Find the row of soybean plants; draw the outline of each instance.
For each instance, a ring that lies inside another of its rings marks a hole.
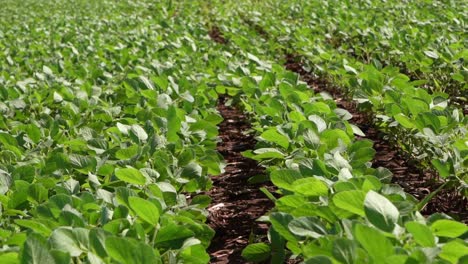
[[[400,67],[407,74],[413,79],[422,80],[419,84],[424,86],[433,91],[444,91],[451,95],[467,97],[468,89],[468,79],[467,58],[468,54],[466,32],[468,13],[461,11],[468,7],[465,1],[378,1],[370,0],[368,1],[309,1],[305,3],[298,1],[283,2],[279,1],[269,1],[266,5],[274,12],[276,19],[283,19],[290,22],[297,22],[297,33],[307,35],[312,34],[316,35],[313,40],[332,47],[338,52],[365,62],[369,64],[373,63]],[[322,56],[334,56],[325,50]]]
[[[358,140],[355,135],[360,132],[349,121],[349,112],[337,107],[333,99],[323,94],[316,94],[294,73],[285,70],[282,65],[275,64],[267,59],[272,55],[262,47],[265,39],[254,36],[256,30],[251,30],[240,20],[235,21],[228,15],[233,9],[219,8],[212,11],[218,14],[217,24],[230,42],[225,49],[236,56],[230,59],[230,64],[238,66],[222,76],[225,85],[217,87],[218,91],[228,93],[250,114],[258,141],[255,150],[243,152],[245,156],[256,160],[265,166],[273,184],[278,187],[277,195],[264,191],[275,203],[275,207],[270,213],[259,219],[271,224],[268,234],[269,243],[255,241],[242,252],[247,260],[258,262],[270,259],[272,263],[284,263],[287,258],[296,258],[308,263],[464,263],[468,255],[468,246],[466,242],[467,226],[443,214],[435,214],[425,218],[419,212],[423,202],[418,201],[399,186],[391,183],[392,173],[384,168],[372,168],[371,161],[376,153],[370,140]],[[273,48],[276,43],[268,43]]]
[[[175,3],[171,1],[3,1],[0,11],[0,173],[0,258],[2,263],[206,263],[210,260],[206,250],[214,233],[205,223],[207,216],[205,208],[210,202],[209,196],[199,194],[212,186],[208,176],[219,174],[223,168],[222,157],[216,152],[217,124],[223,120],[215,109],[217,94],[207,84],[216,66],[210,62],[208,55],[213,48],[206,29],[193,18],[193,8],[187,3]]]
[[[438,91],[429,91],[421,86],[424,80],[413,80],[407,75],[403,74],[397,66],[382,62],[380,57],[376,57],[369,63],[339,50],[329,40],[330,30],[324,21],[331,18],[323,10],[341,9],[339,4],[333,6],[323,3],[322,8],[314,8],[318,3],[311,1],[304,3],[284,3],[279,1],[257,2],[245,1],[242,6],[227,2],[218,11],[233,19],[226,20],[226,25],[232,24],[245,28],[241,23],[250,24],[261,28],[260,33],[263,42],[258,42],[262,47],[261,54],[274,53],[283,56],[288,53],[299,54],[303,59],[304,67],[323,80],[327,80],[333,85],[342,89],[344,93],[354,100],[360,109],[373,115],[373,120],[378,127],[388,135],[388,139],[401,147],[411,158],[419,161],[421,167],[434,169],[448,182],[452,180],[466,196],[468,176],[468,119],[461,109],[451,101],[449,94]],[[251,31],[240,30],[237,34],[255,36]],[[331,16],[337,20],[342,16]],[[356,31],[349,30],[350,34]],[[351,17],[353,12],[349,11]]]

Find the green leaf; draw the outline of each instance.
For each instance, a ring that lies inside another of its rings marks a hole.
[[[0,132],[0,143],[5,144],[3,145],[8,145],[16,147],[18,146],[18,142],[15,137],[11,136],[11,135],[6,133]]]
[[[281,169],[283,170],[278,170],[271,172],[271,180],[276,186],[284,189],[293,191],[294,189],[293,183],[297,180],[303,178],[303,176],[297,171],[290,169]]]
[[[283,153],[277,149],[273,148],[261,148],[254,150],[254,154],[257,154],[251,158],[257,160],[272,159],[276,158],[277,159],[283,159],[285,155],[284,153]]]
[[[130,132],[134,135],[141,141],[146,141],[148,137],[148,135],[144,129],[140,126],[135,124],[131,126]]]
[[[399,216],[399,212],[397,208],[385,197],[373,191],[369,191],[366,196],[364,203],[364,208],[366,216],[370,223],[382,230],[388,232],[392,232],[398,220]]]
[[[323,118],[317,115],[310,115],[308,118],[308,120],[312,121],[317,127],[318,132],[322,132],[323,131],[327,128],[327,124]]]
[[[340,261],[340,262],[348,264],[352,264],[356,262],[357,256],[358,255],[356,242],[347,239],[341,238],[337,239],[333,241],[332,253],[333,257]]]
[[[392,243],[385,237],[382,233],[375,229],[361,224],[357,224],[354,228],[354,237],[374,260],[376,263],[379,261],[384,259],[389,256],[393,255],[394,252]]]
[[[441,177],[445,178],[451,175],[451,165],[453,165],[449,162],[444,162],[438,159],[434,159],[432,160],[431,161],[432,165],[436,168],[438,172]]]
[[[315,256],[311,258],[309,258],[302,263],[306,264],[331,264],[333,263],[331,259],[327,256]]]
[[[410,232],[413,237],[414,240],[420,245],[424,247],[434,247],[436,244],[435,238],[432,232],[429,227],[423,224],[414,221],[412,222],[406,222],[405,226],[409,233]]]
[[[73,154],[69,157],[71,164],[74,168],[88,172],[91,171],[95,171],[97,164],[96,158],[91,156],[85,156],[81,155]]]
[[[144,243],[138,243],[134,240],[130,238],[108,237],[105,242],[106,249],[110,257],[115,260],[123,264],[129,264],[152,263],[158,263],[157,258],[153,251],[151,247]]]
[[[295,181],[294,181],[292,185],[293,189],[296,193],[311,197],[318,196],[324,196],[328,194],[328,190],[329,190],[328,186],[322,181],[316,178],[312,177],[308,177],[306,178],[299,179]]]
[[[12,178],[10,174],[5,171],[4,171],[0,169],[0,194],[5,194],[9,189],[12,182]]]
[[[132,210],[134,210],[138,217],[154,226],[158,224],[160,214],[159,210],[156,205],[149,201],[139,197],[134,196],[130,196],[132,197],[129,197],[129,203]]]
[[[294,234],[298,236],[317,238],[328,234],[326,228],[322,225],[318,219],[319,218],[311,217],[300,217],[292,220],[288,225],[290,231]]]
[[[80,245],[78,237],[76,232],[70,228],[62,227],[54,230],[49,240],[51,244],[52,248],[69,253],[71,257],[76,257],[81,255],[86,249],[88,243],[85,245]],[[87,234],[84,237],[87,239],[89,231],[85,229],[81,229]]]
[[[260,137],[267,141],[277,144],[285,149],[288,149],[290,139],[287,137],[279,133],[275,127],[264,132],[260,135]]]
[[[242,252],[242,256],[245,260],[253,262],[260,262],[268,260],[271,254],[271,249],[269,245],[265,243],[254,243],[256,244],[251,244],[244,248]]]
[[[0,254],[0,257],[2,264],[15,264],[19,263],[18,253],[16,252],[6,252],[8,253],[4,253]]]
[[[52,263],[50,264],[56,263],[55,260],[47,248],[45,239],[41,236],[32,232],[28,237],[24,245],[20,255],[20,264],[37,264]]]
[[[137,145],[132,146],[127,148],[120,149],[115,153],[115,157],[118,159],[123,160],[130,159],[136,156],[138,152],[138,148],[139,149]]]
[[[294,219],[291,215],[283,213],[272,213],[269,218],[272,225],[275,230],[283,237],[287,240],[289,241],[296,242],[297,238],[293,235],[289,229],[288,224]]]
[[[387,257],[385,260],[385,264],[401,264],[414,263],[412,262],[407,262],[408,260],[408,256],[406,255],[394,255]]]
[[[34,124],[30,124],[25,127],[26,132],[31,140],[35,143],[37,144],[40,140],[42,136],[41,134],[41,130],[35,125]]]
[[[425,53],[424,54],[429,57],[434,59],[438,59],[439,57],[439,55],[434,51],[427,50],[423,52]]]
[[[210,257],[203,246],[199,244],[188,247],[183,248],[179,253],[180,263],[198,263],[202,264],[203,263],[207,263],[210,261]]]
[[[351,143],[351,139],[350,138],[346,132],[340,129],[327,129],[321,133],[320,137],[323,143],[325,143],[328,147],[328,149],[333,149],[339,146],[339,142],[341,142],[345,145],[347,145]]]
[[[365,215],[364,208],[364,202],[366,195],[366,193],[362,191],[358,190],[352,190],[348,191],[343,191],[336,194],[332,197],[333,202],[337,207],[353,213],[358,215],[363,216]]]
[[[185,240],[189,238],[194,236],[194,232],[188,228],[183,226],[172,223],[168,223],[160,228],[158,231],[155,242],[157,247],[161,249],[180,248],[183,244]]]
[[[468,247],[464,241],[458,239],[449,242],[443,245],[440,253],[439,256],[444,259],[449,261],[454,264],[461,263],[459,264],[466,263],[459,260],[463,257],[467,258],[466,257],[468,254]]]
[[[401,113],[398,114],[394,116],[394,117],[397,122],[405,128],[414,128],[415,126],[413,121],[403,114]]]
[[[460,236],[468,232],[468,227],[464,224],[460,222],[455,221],[446,219],[443,219],[435,221],[430,228],[433,232],[435,235],[443,237],[455,238]]]
[[[36,232],[45,236],[49,236],[52,231],[47,227],[43,224],[37,221],[31,219],[31,220],[22,219],[18,219],[14,221],[17,225],[24,227],[29,228],[35,232]]]
[[[177,134],[180,130],[181,128],[181,120],[178,118],[176,108],[172,105],[168,108],[167,119],[167,140],[170,142],[176,142],[179,138]]]
[[[103,229],[99,228],[94,228],[89,231],[89,243],[90,251],[91,251],[98,256],[103,259],[107,257],[107,253],[105,249],[105,244],[106,234],[107,234]]]
[[[115,172],[115,176],[119,179],[125,182],[133,184],[143,185],[146,183],[146,179],[142,173],[138,170],[134,168],[128,167],[129,168],[116,169]]]

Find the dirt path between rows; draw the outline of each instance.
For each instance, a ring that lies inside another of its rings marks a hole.
[[[268,228],[266,224],[255,222],[259,217],[264,215],[273,207],[273,203],[258,189],[262,186],[271,190],[271,184],[258,184],[252,185],[247,182],[250,177],[263,174],[265,170],[258,165],[256,161],[242,157],[241,152],[254,148],[256,142],[252,135],[245,133],[250,127],[245,115],[236,108],[225,105],[227,97],[221,96],[218,105],[218,109],[224,119],[219,128],[221,141],[218,145],[217,149],[224,157],[227,164],[225,171],[222,175],[213,177],[213,188],[207,193],[212,199],[212,203],[208,209],[209,213],[208,224],[217,232],[208,250],[212,258],[211,263],[245,263],[241,256],[241,252],[249,243],[251,238],[258,238],[265,237]]]

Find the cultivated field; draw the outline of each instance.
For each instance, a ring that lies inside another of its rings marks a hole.
[[[402,263],[468,263],[468,15],[467,1],[396,1],[213,0],[209,1],[87,0],[0,0],[0,263],[197,263]]]

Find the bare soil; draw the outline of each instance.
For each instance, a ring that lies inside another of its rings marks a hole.
[[[217,232],[208,251],[212,257],[211,263],[246,263],[241,256],[241,252],[249,243],[249,239],[260,239],[265,237],[268,229],[267,225],[256,220],[267,213],[274,205],[259,189],[263,186],[273,192],[271,183],[255,184],[249,184],[248,179],[253,176],[264,174],[264,169],[258,165],[256,161],[243,157],[241,152],[251,149],[254,149],[256,142],[252,134],[245,134],[251,128],[246,117],[239,109],[225,105],[226,97],[221,96],[217,107],[224,119],[219,128],[221,141],[216,149],[223,155],[227,165],[223,174],[212,178],[214,187],[207,193],[212,199],[212,203],[208,209],[209,213],[208,224]]]

